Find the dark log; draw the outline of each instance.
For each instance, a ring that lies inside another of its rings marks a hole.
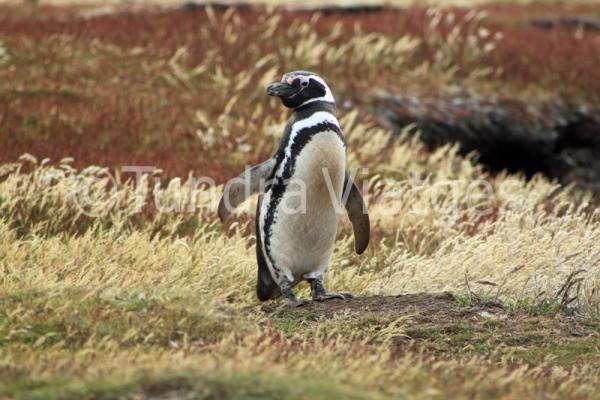
[[[557,18],[553,18],[537,19],[530,22],[532,26],[542,29],[564,28],[571,29],[582,29],[586,31],[600,32],[600,21],[587,18],[577,17],[561,17]]]
[[[492,171],[524,172],[528,177],[540,172],[551,178],[558,178],[563,184],[575,182],[582,188],[592,190],[600,196],[600,110],[592,110],[580,105],[488,97],[465,94],[453,96],[398,96],[388,94],[378,96],[372,104],[371,111],[381,123],[398,133],[413,123],[412,133],[419,132],[421,140],[432,149],[448,143],[459,143],[461,152],[465,154],[475,151],[479,154],[479,161]]]

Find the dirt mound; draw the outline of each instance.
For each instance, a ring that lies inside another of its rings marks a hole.
[[[459,355],[469,357],[486,355],[494,359],[510,356],[516,361],[534,364],[544,361],[549,354],[553,357],[552,364],[566,366],[574,365],[580,362],[598,363],[600,355],[596,350],[600,344],[600,326],[597,320],[563,314],[545,304],[529,308],[509,309],[495,302],[471,302],[448,293],[421,293],[392,296],[359,297],[346,300],[333,300],[321,303],[313,302],[305,306],[293,309],[287,308],[282,301],[263,304],[259,307],[262,313],[255,313],[277,341],[278,335],[323,337],[338,336],[360,343],[388,343],[393,355],[397,356],[416,350],[425,354],[449,357]]]
[[[418,293],[393,296],[382,296],[360,297],[344,300],[335,299],[324,302],[312,302],[305,306],[289,310],[289,312],[315,319],[328,319],[338,315],[345,315],[349,317],[384,317],[388,319],[407,317],[415,322],[422,323],[436,322],[439,318],[445,321],[451,320],[489,317],[493,315],[506,315],[506,312],[500,304],[492,302],[459,307],[455,296],[450,293],[433,294],[429,293]],[[262,305],[262,311],[269,313],[274,312],[278,307],[273,304]]]

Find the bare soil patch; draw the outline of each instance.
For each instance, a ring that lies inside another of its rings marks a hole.
[[[420,293],[394,296],[359,297],[347,300],[333,300],[322,303],[313,302],[297,309],[289,309],[277,303],[269,303],[261,306],[269,325],[286,335],[305,335],[311,332],[340,335],[356,342],[381,343],[388,341],[392,353],[397,356],[417,350],[436,357],[479,356],[500,360],[508,357],[512,362],[536,365],[545,361],[551,365],[570,366],[586,363],[600,364],[600,321],[538,308],[528,310],[520,309],[510,309],[496,302],[468,303],[449,293]]]
[[[421,323],[434,322],[439,318],[449,319],[464,318],[476,318],[482,312],[497,315],[506,315],[506,311],[500,304],[491,302],[486,304],[474,305],[458,309],[455,297],[449,293],[433,294],[425,293],[390,296],[356,297],[348,300],[340,300],[336,299],[325,302],[312,302],[307,305],[290,311],[302,315],[308,315],[318,318],[331,318],[337,314],[342,313],[349,314],[355,317],[374,316],[385,316],[390,318],[410,315],[415,321]],[[264,305],[263,310],[268,312],[272,305]]]

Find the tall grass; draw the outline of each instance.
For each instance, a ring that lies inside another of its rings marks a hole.
[[[598,369],[589,363],[565,369],[546,359],[532,367],[515,361],[519,348],[498,346],[492,354],[449,357],[442,347],[426,351],[412,343],[399,345],[412,321],[392,320],[370,325],[375,317],[354,316],[351,311],[335,314],[327,326],[315,328],[293,315],[281,318],[288,328],[275,327],[273,313],[255,299],[256,267],[253,230],[254,197],[243,205],[225,227],[217,222],[216,207],[224,181],[273,152],[287,117],[263,92],[264,85],[288,69],[316,69],[325,77],[337,93],[341,125],[348,139],[348,164],[364,187],[372,224],[372,239],[366,254],[354,255],[351,226],[344,216],[326,285],[358,296],[447,291],[463,296],[521,304],[551,304],[578,315],[597,316],[600,311],[600,215],[585,193],[561,187],[541,177],[486,173],[473,155],[460,156],[455,145],[429,152],[415,136],[395,136],[376,125],[365,110],[374,87],[402,90],[449,87],[459,83],[489,90],[485,79],[500,79],[499,70],[486,65],[502,38],[481,25],[480,17],[457,15],[449,27],[447,13],[431,10],[427,36],[368,29],[359,24],[322,24],[324,17],[296,18],[277,12],[206,11],[189,14],[130,15],[52,24],[34,19],[7,19],[1,30],[0,132],[2,161],[0,165],[0,396],[28,398],[182,396],[188,391],[218,398],[262,397],[285,398],[494,397],[587,398],[597,392]],[[135,175],[121,168],[134,165],[157,166],[136,184]],[[343,318],[353,319],[361,332],[344,332]],[[485,343],[460,341],[454,347],[476,349]],[[218,186],[196,185],[200,176],[211,177]],[[300,286],[300,296],[308,296],[307,286]],[[15,155],[25,147],[30,154]]]
[[[345,222],[329,277],[330,285],[362,295],[445,290],[464,292],[468,289],[465,280],[496,283],[499,298],[514,301],[529,299],[552,301],[573,272],[583,270],[581,284],[571,305],[587,311],[599,311],[600,252],[596,245],[600,232],[598,224],[599,213],[584,200],[575,202],[570,191],[557,193],[557,187],[539,176],[528,182],[521,176],[491,176],[458,155],[452,146],[428,154],[416,139],[395,139],[379,129],[355,122],[351,113],[341,119],[342,126],[347,126],[350,166],[363,166],[372,185],[366,188],[375,238],[365,256],[357,257],[352,253],[350,226]],[[4,290],[44,290],[74,287],[149,289],[157,294],[177,290],[196,290],[199,295],[222,299],[232,296],[252,305],[255,263],[249,226],[253,207],[248,203],[236,216],[242,222],[226,229],[216,224],[215,209],[220,190],[192,186],[191,180],[178,185],[178,178],[149,196],[147,179],[136,190],[132,181],[117,183],[117,187],[107,187],[106,177],[94,180],[95,201],[92,218],[73,195],[90,182],[80,178],[102,170],[90,167],[80,173],[67,165],[34,164],[29,172],[24,172],[23,163],[8,168],[0,184],[3,268],[2,283]],[[475,188],[484,181],[491,185],[491,197],[481,197]],[[159,196],[172,212],[158,212],[154,200]]]

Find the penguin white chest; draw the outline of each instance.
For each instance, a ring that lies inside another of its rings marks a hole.
[[[345,146],[337,132],[327,130],[314,135],[296,156],[294,162],[293,173],[279,202],[274,211],[274,220],[271,228],[269,252],[273,263],[292,281],[297,282],[308,274],[325,272],[331,260],[337,231],[345,173]],[[263,219],[270,199],[266,198],[261,212]]]

